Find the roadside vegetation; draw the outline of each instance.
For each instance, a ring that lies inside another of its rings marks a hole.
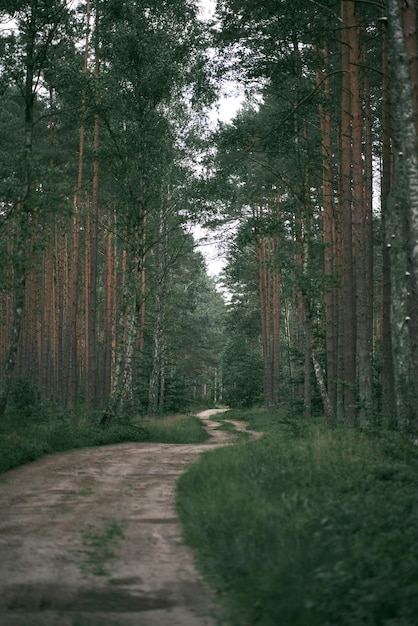
[[[59,410],[56,405],[36,401],[29,387],[21,386],[13,398],[6,416],[0,422],[0,473],[29,462],[48,454],[58,453],[80,448],[108,445],[126,442],[195,443],[201,443],[209,437],[198,418],[190,414],[179,414],[168,416],[151,418],[137,417],[119,417],[106,425],[100,424],[100,416],[90,413],[75,415],[71,412]]]
[[[148,433],[149,437],[148,441],[163,443],[175,443],[179,444],[194,443],[202,443],[208,440],[209,436],[204,427],[200,419],[194,415],[187,415],[177,414],[175,415],[170,415],[160,418],[156,418],[148,419],[145,423],[145,427]]]
[[[392,432],[365,432],[343,426],[328,430],[318,420],[302,421],[281,410],[230,410],[228,419],[248,420],[250,429],[266,431],[261,440],[218,449],[207,453],[179,479],[177,508],[184,528],[184,538],[194,551],[199,570],[219,595],[221,607],[220,623],[232,625],[341,626],[415,626],[418,622],[418,499],[418,453],[416,447]]]

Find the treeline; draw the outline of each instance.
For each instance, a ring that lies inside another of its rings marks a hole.
[[[250,92],[257,92],[232,123],[218,130],[217,172],[207,185],[228,201],[227,213],[214,218],[215,223],[231,220],[238,226],[231,241],[227,283],[232,294],[235,338],[227,357],[243,375],[237,380],[236,399],[251,388],[246,404],[260,402],[260,385],[254,385],[254,374],[238,365],[253,360],[264,380],[262,394],[265,405],[274,405],[278,399],[293,401],[309,417],[321,401],[330,425],[338,420],[369,427],[384,425],[415,433],[418,424],[417,379],[417,201],[418,176],[416,139],[418,122],[417,21],[416,2],[361,3],[347,0],[316,3],[303,1],[258,3],[228,1],[218,2],[218,43],[226,61]]]
[[[123,2],[45,0],[41,1],[2,2],[0,121],[1,130],[0,195],[0,361],[3,367],[0,389],[0,416],[4,413],[12,385],[30,386],[40,400],[51,400],[74,411],[80,406],[107,410],[106,416],[131,408],[154,413],[183,408],[195,398],[214,397],[223,302],[207,275],[202,257],[196,251],[188,222],[192,211],[193,161],[196,148],[194,116],[213,96],[205,52],[206,32],[193,4],[186,1],[142,3]]]
[[[234,406],[290,402],[307,417],[325,409],[327,422],[394,427],[413,434],[417,428],[418,320],[418,163],[417,159],[418,85],[416,3],[387,0],[383,3],[342,0],[278,2],[219,1],[212,24],[200,21],[194,1],[121,2],[44,0],[1,3],[1,124],[0,189],[1,318],[0,359],[3,363],[0,414],[4,411],[13,380],[22,375],[43,399],[53,399],[72,409],[81,406],[106,409],[110,416],[129,404],[154,413],[207,393]],[[223,305],[184,226],[192,219],[228,230],[229,256],[224,280],[232,300],[223,335]],[[240,82],[249,98],[235,119],[208,135],[203,115],[224,76]]]

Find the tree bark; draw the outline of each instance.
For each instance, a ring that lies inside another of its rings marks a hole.
[[[324,264],[324,273],[326,280],[325,309],[325,321],[327,372],[327,389],[334,416],[337,410],[338,349],[338,301],[336,284],[337,278],[337,261],[336,257],[337,251],[335,209],[332,164],[332,134],[331,117],[329,109],[330,95],[330,80],[328,76],[322,83],[326,104],[319,104],[319,111],[321,130],[322,158],[322,186],[323,220]],[[327,43],[324,43],[324,53],[325,72],[329,71],[329,52]],[[319,73],[317,79],[317,85],[321,84]]]
[[[398,385],[397,401],[398,409],[403,416],[399,418],[402,427],[415,432],[418,428],[418,406],[417,395],[415,391],[418,372],[418,362],[417,312],[410,302],[416,302],[418,291],[418,162],[416,116],[413,85],[406,48],[400,8],[397,0],[387,0],[387,5],[390,42],[390,61],[392,77],[391,83],[396,117],[396,135],[399,148],[397,152],[394,186],[397,190],[394,198],[399,197],[400,186],[404,188],[405,201],[399,204],[402,215],[401,223],[405,223],[407,263],[403,267],[403,280],[401,285],[397,285],[396,301],[393,305],[396,312],[392,329],[394,342],[399,348],[394,356],[395,364],[395,374],[401,368],[408,377],[407,371],[410,366],[409,392],[406,397],[400,395],[404,390],[402,384]],[[392,257],[392,269],[400,280],[402,272],[399,262],[403,259],[400,253],[401,242],[393,241],[399,252],[396,258],[396,268]],[[404,328],[408,329],[408,346],[403,339]],[[403,233],[392,232],[395,240]]]
[[[382,165],[381,192],[381,242],[382,264],[382,363],[381,377],[382,397],[382,422],[388,428],[394,428],[396,423],[394,390],[395,384],[392,345],[391,312],[391,257],[390,253],[391,239],[388,226],[389,214],[389,200],[392,181],[392,172],[393,164],[391,138],[391,106],[388,52],[388,35],[386,23],[383,28],[382,69],[383,76],[382,97]]]
[[[97,395],[97,288],[98,266],[98,233],[100,218],[99,189],[99,161],[100,133],[100,122],[98,113],[96,112],[94,118],[94,135],[93,188],[92,198],[93,206],[90,230],[90,258],[89,291],[88,297],[89,301],[88,326],[88,364],[87,387],[87,404],[95,407]],[[96,6],[95,53],[95,70],[96,90],[99,77],[100,64],[98,40],[99,16],[98,10]],[[98,103],[98,96],[96,93],[96,106]]]
[[[351,115],[352,111],[351,92],[350,41],[349,32],[354,26],[354,2],[350,0],[342,0],[342,63],[343,76],[342,81],[342,121],[341,125],[342,165],[342,220],[343,266],[343,311],[344,399],[344,415],[346,422],[352,425],[356,424],[356,401],[355,397],[356,379],[356,346],[355,311],[356,299],[353,251],[352,197],[351,188],[352,138]]]

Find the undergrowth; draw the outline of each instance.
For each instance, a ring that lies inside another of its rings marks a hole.
[[[141,417],[131,418],[125,417],[114,419],[106,426],[101,425],[98,417],[93,414],[75,416],[67,412],[60,411],[55,407],[40,405],[24,411],[13,409],[0,423],[0,473],[29,462],[48,454],[62,452],[80,448],[100,446],[128,442],[196,443],[204,442],[208,436],[200,421],[195,416],[179,415],[170,417],[147,419]]]
[[[185,541],[194,549],[199,570],[220,595],[223,608],[219,620],[227,625],[303,626],[415,626],[418,622],[418,469],[417,450],[393,434],[383,433],[366,434],[353,429],[339,428],[328,431],[319,423],[296,420],[282,411],[229,411],[228,419],[248,419],[251,429],[266,430],[266,435],[260,441],[218,449],[205,455],[179,479],[177,508],[183,524]]]
[[[155,418],[146,422],[146,426],[149,436],[149,441],[164,443],[203,443],[210,437],[204,428],[200,419],[195,416],[179,415],[169,416],[159,418]]]

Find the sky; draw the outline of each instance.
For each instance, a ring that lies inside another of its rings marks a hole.
[[[225,266],[224,247],[221,237],[221,233],[212,232],[199,226],[194,226],[193,232],[198,248],[205,258],[209,275],[216,278]],[[244,97],[240,92],[236,85],[231,85],[225,84],[217,102],[213,107],[211,111],[210,116],[214,123],[221,122],[229,122],[235,116],[243,101]],[[216,0],[197,0],[200,6],[202,19],[211,19],[214,15]]]

